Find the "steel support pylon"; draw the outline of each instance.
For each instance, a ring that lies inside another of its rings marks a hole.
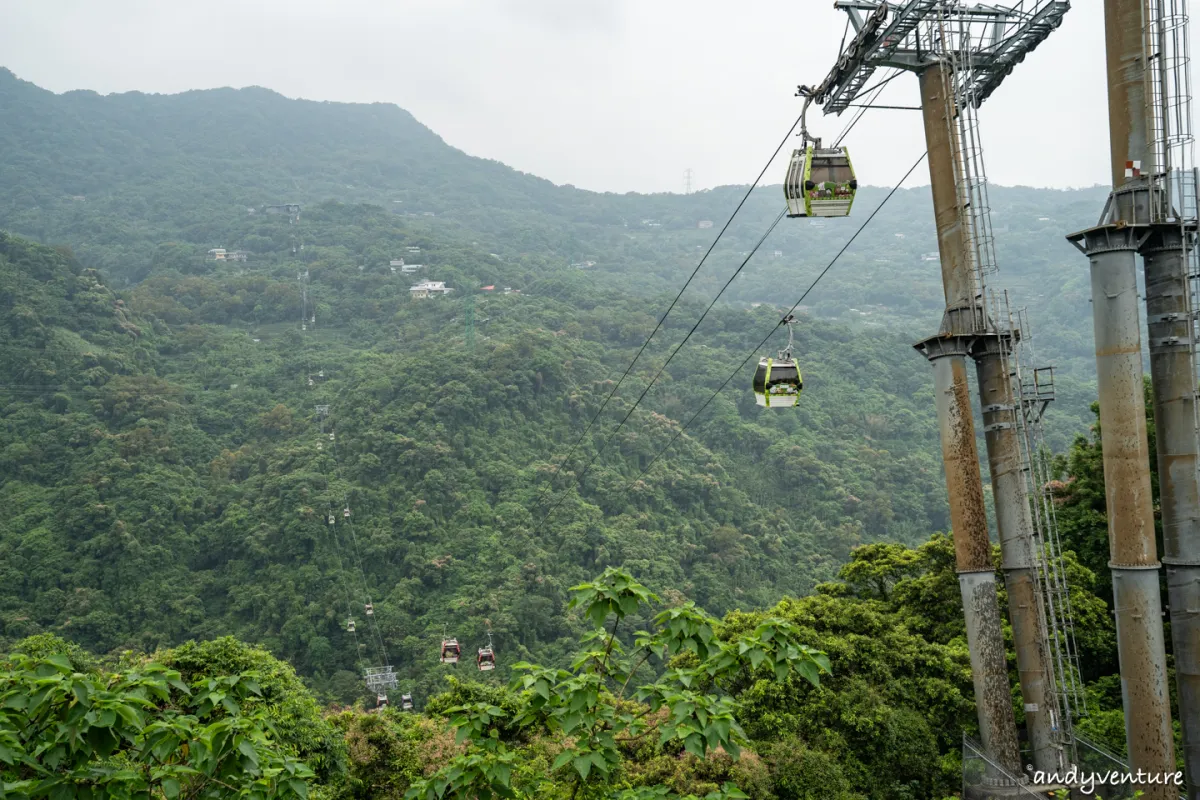
[[[919,75],[946,306],[946,312],[939,333],[915,346],[933,363],[935,394],[952,527],[982,743],[992,760],[1013,774],[1022,773],[991,550],[968,383],[966,361],[975,332],[982,327],[982,310],[977,302],[965,222],[957,198],[956,166],[959,156],[953,123],[947,117],[948,66],[936,63]]]
[[[915,345],[933,365],[935,402],[940,431],[953,537],[981,741],[990,758],[1012,774],[1022,774],[1015,717],[1012,705],[995,572],[988,532],[966,366],[970,337],[938,335]]]
[[[1068,237],[1089,256],[1108,527],[1124,710],[1130,769],[1156,775],[1174,773],[1174,748],[1166,672],[1164,639],[1145,412],[1139,305],[1136,278],[1136,253],[1146,234],[1138,227],[1108,222],[1129,197],[1127,192],[1114,192],[1099,226]],[[1146,798],[1170,798],[1170,789],[1162,784],[1148,784],[1142,787]]]
[[[981,400],[984,431],[1007,594],[1032,763],[1035,769],[1049,773],[1065,768],[1061,743],[1055,735],[1059,725],[1054,712],[1056,704],[1051,688],[1048,639],[1035,557],[1033,521],[1025,481],[1015,416],[1017,412],[1008,365],[1012,343],[1007,335],[993,333],[976,336],[972,346]]]
[[[1144,258],[1147,314],[1163,539],[1163,560],[1166,567],[1172,639],[1189,800],[1200,800],[1200,495],[1195,402],[1197,385],[1194,363],[1193,324],[1188,271],[1188,249],[1183,230],[1179,225],[1155,225],[1140,251]]]
[[[1138,252],[1155,240],[1158,198],[1151,179],[1157,169],[1156,140],[1159,130],[1150,58],[1163,58],[1159,45],[1147,48],[1153,14],[1146,0],[1104,0],[1111,175],[1113,188],[1097,226],[1067,237],[1089,257],[1110,552],[1129,769],[1163,777],[1175,772],[1175,754],[1167,680],[1158,555],[1156,543],[1145,409],[1140,320],[1136,275]],[[1195,450],[1194,422],[1189,436],[1178,430],[1177,376],[1169,373],[1178,363],[1153,342],[1154,335],[1170,325],[1170,310],[1178,301],[1187,304],[1187,292],[1172,300],[1171,293],[1188,279],[1168,258],[1148,258],[1147,311],[1152,328],[1152,370],[1165,393],[1156,402],[1156,427],[1172,441],[1159,442],[1171,454]],[[1164,454],[1159,452],[1160,478],[1166,477],[1163,511],[1176,532],[1190,514],[1184,507],[1194,495],[1195,471],[1182,483],[1177,472],[1162,471]],[[1196,695],[1185,701],[1185,675],[1179,676],[1185,729],[1195,733]],[[1172,798],[1174,790],[1165,782],[1139,784],[1146,798]],[[1186,575],[1175,577],[1181,600],[1188,594],[1188,565],[1181,564]],[[1195,782],[1195,769],[1190,766],[1189,784]],[[1184,642],[1183,652],[1196,652]]]

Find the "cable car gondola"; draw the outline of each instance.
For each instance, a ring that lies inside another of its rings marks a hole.
[[[377,693],[377,708],[382,708],[388,706],[388,698],[386,693]]]
[[[489,629],[487,633],[488,640],[488,644],[485,648],[480,648],[477,653],[477,666],[480,671],[490,671],[495,669],[495,656],[492,641],[492,635]]]
[[[457,665],[461,652],[460,646],[454,638],[443,639],[442,644],[440,661],[444,664],[452,664]]]
[[[804,148],[795,150],[791,158],[784,185],[789,217],[841,217],[849,215],[857,188],[857,183],[847,149],[843,147],[831,148],[822,148],[807,144]]]
[[[800,120],[801,126],[802,148],[793,151],[784,182],[784,190],[789,217],[848,217],[857,189],[857,180],[846,148],[837,146],[823,149],[820,139],[808,135],[805,119],[808,107],[814,98],[813,90],[801,85],[797,94],[806,98]]]
[[[794,316],[789,315],[780,324],[788,325],[789,337],[787,348],[779,353],[779,359],[761,358],[753,379],[753,389],[758,405],[771,408],[792,407],[797,406],[803,387],[802,375],[796,362],[792,357]]]
[[[401,706],[402,710],[413,710],[413,702],[411,694],[403,694],[401,700]]]

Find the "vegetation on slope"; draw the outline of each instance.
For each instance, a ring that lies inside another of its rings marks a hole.
[[[0,679],[0,696],[20,685],[23,668],[58,674],[54,682],[119,681],[108,690],[113,701],[140,704],[144,727],[172,716],[181,687],[248,687],[232,707],[224,703],[213,712],[228,725],[257,727],[260,764],[300,759],[317,768],[305,789],[330,800],[479,796],[619,798],[694,796],[764,800],[947,797],[960,786],[959,732],[975,727],[969,666],[950,539],[939,534],[915,550],[896,545],[860,546],[836,579],[806,598],[789,599],[764,612],[731,612],[720,622],[667,591],[658,613],[645,607],[658,599],[620,570],[611,570],[572,592],[591,633],[576,643],[581,651],[568,669],[520,664],[508,688],[493,674],[480,683],[446,677],[448,690],[429,699],[422,713],[332,707],[322,716],[290,668],[259,649],[226,638],[143,655],[128,653],[97,660],[76,646],[46,635],[21,641]],[[24,768],[0,751],[0,780],[10,781],[16,769],[75,789],[104,784],[106,759],[137,756],[137,732],[114,755],[97,747],[91,735],[76,743],[71,769],[37,755]],[[1091,574],[1068,557],[1076,607],[1083,610],[1082,623],[1112,634],[1104,603],[1087,590]],[[143,703],[130,695],[129,675],[167,675],[178,692]],[[0,745],[33,730],[21,711],[0,707]],[[246,779],[223,793],[213,787],[211,797],[246,797],[256,784]],[[88,701],[67,696],[54,713],[69,715]],[[1092,708],[1119,720],[1119,700]],[[292,775],[308,776],[307,767],[295,763]],[[203,770],[187,779],[206,782]],[[252,763],[236,757],[240,769]]]
[[[198,92],[175,97],[52,95],[1,72],[0,161],[0,226],[71,249],[0,233],[0,501],[0,647],[60,653],[47,632],[86,646],[117,671],[119,692],[155,693],[165,674],[122,652],[150,653],[184,683],[266,673],[282,694],[262,705],[250,691],[231,715],[270,759],[305,760],[320,791],[343,797],[398,797],[460,755],[446,725],[451,707],[486,703],[518,718],[530,697],[499,688],[519,658],[565,668],[591,626],[568,602],[569,587],[610,566],[629,568],[677,609],[688,601],[726,617],[715,632],[734,638],[778,617],[831,659],[832,672],[818,688],[796,680],[741,685],[733,695],[750,748],[739,762],[719,753],[701,761],[678,745],[639,746],[622,753],[627,769],[595,791],[661,786],[678,793],[719,791],[727,779],[755,797],[939,797],[954,789],[958,730],[973,727],[965,646],[948,539],[928,533],[947,528],[928,373],[908,345],[934,329],[942,307],[926,191],[901,191],[808,302],[797,330],[807,389],[796,414],[765,414],[754,406],[744,370],[663,458],[653,460],[846,240],[846,225],[783,224],[611,442],[608,436],[779,205],[776,189],[760,189],[603,414],[600,407],[648,335],[714,232],[744,189],[732,186],[687,197],[599,195],[551,184],[457,152],[395,107],[301,103],[261,90]],[[1096,193],[992,190],[1003,274],[1034,308],[1040,352],[1059,362],[1060,388],[1050,439],[1058,449],[1086,422],[1092,360],[1085,274],[1060,234],[1087,225],[1100,203]],[[1095,713],[1083,728],[1117,750],[1122,726],[1107,581],[1099,430],[1064,455],[1059,499],[1080,636]],[[427,716],[341,711],[318,725],[318,704],[362,700],[361,666],[391,661]],[[493,685],[445,684],[435,659],[442,632],[457,634],[468,652],[491,631],[501,660]],[[77,684],[100,687],[90,669],[15,659],[2,681],[54,680],[69,705]],[[449,298],[412,303],[407,278],[387,265],[402,256],[458,290]],[[564,745],[550,730],[503,740],[518,759],[551,764]],[[198,710],[172,693],[153,704],[162,720]],[[262,204],[304,201],[301,219],[263,214]],[[247,250],[246,263],[205,260],[216,246]],[[317,323],[300,328],[300,271]],[[573,793],[571,779],[559,776],[537,791]],[[326,522],[346,504],[354,527]],[[233,633],[274,655],[218,638]],[[864,208],[878,203],[883,191],[863,189]],[[361,623],[368,596],[379,628]],[[346,617],[359,616],[361,638],[346,631]]]

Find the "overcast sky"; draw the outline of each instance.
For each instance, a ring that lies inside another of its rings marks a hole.
[[[455,147],[552,180],[601,191],[683,191],[685,168],[693,169],[695,189],[752,181],[799,112],[796,84],[820,82],[836,55],[846,20],[830,0],[417,0],[206,0],[186,3],[151,0],[0,0],[0,65],[47,89],[174,93],[191,89],[257,85],[305,99],[399,104]],[[1102,9],[1099,0],[1077,0],[1060,28],[1018,67],[980,111],[988,171],[993,184],[1063,187],[1109,182]],[[845,140],[862,182],[886,186],[898,179],[925,148],[918,114],[913,111],[871,111]],[[917,103],[916,77],[905,75],[889,84],[879,103],[902,105]],[[814,115],[809,128],[831,140],[850,118]],[[763,182],[780,183],[784,164],[779,161]],[[920,169],[912,185],[929,182]]]

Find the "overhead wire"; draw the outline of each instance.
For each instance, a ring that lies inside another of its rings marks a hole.
[[[570,460],[576,449],[593,427],[607,406],[631,372],[636,364],[696,276],[758,184],[802,120],[803,114],[795,120],[758,175],[750,185],[740,201],[699,262],[664,313],[616,384],[568,451],[567,456],[553,468],[546,484],[538,499],[538,511],[543,507],[546,491],[557,474]]]
[[[640,395],[614,430],[608,435],[603,444],[592,457],[579,475],[574,479],[577,483],[582,481],[592,465],[603,453],[616,435],[632,415],[674,357],[694,334],[720,298],[739,275],[788,211],[786,205],[779,213],[738,267],[731,275],[721,289],[712,299],[704,311],[686,335],[677,345],[649,382]],[[564,503],[568,495],[564,495],[542,518],[534,532],[534,537],[552,514]]]
[[[833,143],[832,147],[838,147],[845,138],[870,108],[872,108],[882,93],[883,88],[891,81],[904,73],[900,70],[896,70],[891,76],[886,77],[869,89],[859,93],[865,95],[873,93],[873,95],[864,105],[856,106],[857,110],[850,122],[846,125]]]
[[[607,448],[609,444],[616,435],[632,415],[665,369],[670,362],[686,342],[690,339],[717,301],[736,277],[740,274],[742,270],[757,251],[762,244],[774,229],[788,209],[785,207],[776,218],[746,257],[726,283],[713,299],[684,339],[679,343],[656,373],[619,423],[614,430],[610,433],[596,453],[591,457],[579,475],[575,478],[574,483],[580,483],[589,470],[592,465]],[[832,146],[837,147],[841,142],[853,129],[862,118],[865,113],[878,99],[887,83],[899,75],[899,70],[893,75],[882,80],[873,88],[874,95],[856,114],[839,135]],[[535,529],[535,535],[542,527],[554,512],[564,503],[567,498],[565,493],[556,504],[549,509],[539,522]],[[780,145],[772,156],[771,160],[759,175],[754,184],[750,188],[751,192],[757,183],[778,154],[787,140],[786,136],[784,140]],[[727,228],[733,217],[731,216],[730,220],[725,226],[712,245],[709,249],[710,252]],[[831,266],[845,249],[857,236],[858,232],[856,232],[839,253],[830,265]],[[800,120],[793,124],[792,129],[803,119],[803,113]],[[899,183],[888,196],[889,199],[892,193],[899,187]],[[866,222],[860,227],[859,232],[866,227]],[[749,191],[742,201],[743,204],[749,195]],[[906,179],[911,172],[911,169],[901,182]],[[874,217],[874,213],[869,217],[867,223]],[[569,457],[561,463],[565,464]],[[739,204],[738,209],[740,209],[742,204]],[[612,394],[610,394],[608,399],[611,399]],[[586,435],[587,430],[585,430],[583,435]],[[706,252],[705,259],[709,255]],[[660,319],[660,327],[663,322]],[[696,276],[694,271],[692,277]],[[791,136],[791,129],[788,135]],[[655,335],[652,332],[651,338]],[[633,359],[636,363],[637,358]],[[825,268],[827,272],[829,267]],[[648,337],[647,344],[650,341]],[[643,345],[643,351],[646,345]],[[734,213],[736,216],[737,209]],[[616,388],[613,392],[615,395]],[[601,411],[604,409],[602,405]],[[806,291],[805,296],[808,296]],[[655,331],[659,330],[656,327]],[[880,208],[883,207],[881,203]],[[691,278],[688,279],[690,283]],[[677,296],[676,301],[679,300]],[[670,309],[667,310],[669,314]],[[662,318],[665,319],[666,315]],[[916,165],[914,164],[914,170]],[[686,289],[686,283],[684,288]],[[639,357],[641,352],[639,351]],[[877,213],[877,208],[875,213]]]
[[[354,617],[351,586],[354,581],[355,567],[361,581],[365,605],[374,610],[368,583],[351,520],[346,520],[350,538],[350,545],[347,549],[347,557],[343,560],[341,538],[337,530],[337,517],[327,500],[327,513],[333,539],[340,582],[346,595],[348,611],[347,628],[353,639],[355,650],[355,664],[360,666],[362,655],[356,629],[348,629]],[[310,306],[315,318],[315,304],[310,301],[307,282],[309,274],[306,270],[298,276],[302,282],[301,303],[301,331],[306,333],[308,329]],[[366,614],[369,638],[373,638],[385,666],[390,666],[390,661],[375,614]],[[307,346],[308,338],[305,334],[301,340],[306,343],[303,347],[306,386],[313,387],[313,377],[311,355]],[[330,431],[333,437],[330,452],[334,468],[334,478],[341,482],[341,470],[337,455],[336,431]],[[321,409],[319,427],[320,445],[324,445],[326,412]],[[344,508],[349,509],[348,499],[343,491]],[[353,559],[348,568],[344,565],[352,553]],[[345,575],[348,571],[351,575],[348,583]],[[330,488],[326,477],[326,488]]]
[[[335,534],[334,540],[339,580],[346,598],[347,608],[347,629],[353,617],[353,604],[351,594],[346,581],[340,544]],[[355,652],[354,657],[355,665],[359,665],[361,654],[356,630],[349,629],[354,645]],[[327,514],[332,514],[331,510],[327,505]]]
[[[371,607],[372,613],[366,615],[368,629],[373,635],[379,650],[379,654],[383,660],[383,666],[390,666],[390,659],[374,611],[374,605],[353,526],[353,514],[349,517],[343,516],[344,524],[348,531],[351,543],[351,548],[363,587],[363,595],[366,601],[365,605]],[[337,456],[337,441],[335,437],[331,450],[336,478],[341,481],[341,466]],[[343,491],[342,496],[344,509],[349,510],[349,503],[347,494]],[[330,527],[337,528],[336,524]]]
[[[778,324],[751,350],[749,354],[710,395],[705,402],[675,434],[672,438],[651,460],[636,477],[631,480],[623,487],[622,492],[626,491],[642,478],[656,462],[696,420],[716,397],[761,350],[784,322],[803,302],[820,281],[832,268],[849,247],[908,178],[926,156],[926,150],[913,164],[870,215],[817,276],[796,302],[783,316]]]

